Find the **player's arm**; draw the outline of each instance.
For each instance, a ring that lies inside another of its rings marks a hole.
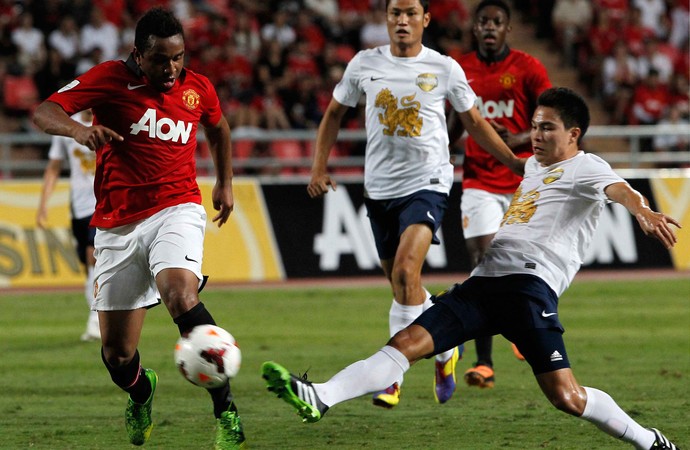
[[[671,224],[681,229],[680,223],[673,218],[662,213],[651,210],[645,197],[625,182],[620,182],[609,185],[605,189],[605,193],[608,198],[624,206],[637,220],[641,228],[646,235],[658,239],[667,249],[671,249],[677,241],[676,236]]]
[[[479,145],[483,149],[493,156],[515,173],[521,176],[524,174],[525,159],[516,157],[515,155],[489,123],[481,116],[476,106],[474,106],[467,111],[458,113],[462,124],[467,131]]]
[[[320,123],[316,138],[315,151],[311,172],[311,179],[307,189],[309,195],[313,198],[320,197],[328,192],[329,186],[336,190],[336,182],[329,177],[327,166],[329,157],[332,147],[335,145],[343,117],[347,111],[348,107],[332,99]]]
[[[59,104],[49,101],[44,101],[35,110],[33,116],[33,121],[40,129],[49,134],[65,136],[73,138],[80,144],[87,146],[89,149],[94,150],[101,147],[113,139],[120,141],[124,140],[122,136],[110,129],[100,125],[86,126],[72,119]]]
[[[53,192],[59,176],[62,161],[57,159],[51,159],[46,167],[44,174],[43,181],[36,218],[36,223],[39,228],[44,229],[47,227],[48,212],[47,203]]]
[[[232,163],[232,155],[231,134],[229,126],[225,117],[221,117],[220,121],[214,127],[208,127],[204,129],[208,144],[209,150],[213,160],[216,173],[216,182],[212,191],[212,200],[214,209],[220,212],[212,219],[220,227],[226,222],[234,208],[234,199],[232,187],[233,172]]]

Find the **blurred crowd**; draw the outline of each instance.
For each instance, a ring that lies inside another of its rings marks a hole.
[[[553,1],[538,1],[541,9],[538,14],[537,37],[550,40],[553,48],[560,52],[562,64],[578,71],[580,82],[589,89],[589,94],[598,99],[609,114],[609,124],[614,125],[687,124],[690,118],[690,99],[689,95],[690,77],[690,0],[557,0]],[[688,139],[674,136],[643,141],[643,150],[688,150]]]
[[[388,43],[383,0],[0,0],[0,79],[3,95],[0,117],[0,132],[22,131],[31,127],[28,117],[32,108],[48,95],[94,65],[109,59],[126,59],[132,49],[136,19],[149,8],[158,4],[173,9],[185,26],[188,67],[209,77],[216,87],[224,110],[233,130],[245,129],[276,130],[316,128],[346,65],[358,50]],[[534,20],[537,38],[548,39],[562,55],[563,64],[577,70],[592,95],[598,97],[609,112],[611,124],[641,124],[688,121],[688,80],[689,0],[517,0],[512,4],[525,20]],[[471,49],[471,12],[474,0],[431,0],[432,23],[425,33],[425,45],[454,57]],[[285,142],[283,146],[237,145],[238,157],[285,153],[286,157],[308,157],[308,149]],[[345,119],[344,128],[363,128],[363,110],[354,107]],[[343,144],[343,154],[361,154],[362,148]]]

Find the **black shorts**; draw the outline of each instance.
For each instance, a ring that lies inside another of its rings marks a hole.
[[[501,277],[471,277],[462,284],[458,284],[435,298],[435,304],[413,322],[423,327],[433,336],[435,354],[448,350],[466,341],[480,337],[501,334],[516,345],[536,374],[543,373],[570,367],[562,336],[564,329],[558,318],[558,298],[554,291],[540,278],[532,275],[510,275]]]
[[[86,264],[86,250],[88,246],[94,247],[94,240],[96,232],[96,228],[90,226],[91,216],[79,219],[72,219],[71,223],[73,236],[75,237],[77,244],[77,253],[80,260],[83,264]]]
[[[433,231],[432,244],[439,244],[440,242],[436,235],[437,231],[441,224],[448,204],[448,195],[433,191],[422,190],[404,197],[385,200],[375,200],[364,198],[373,233],[379,258],[385,260],[393,258],[397,250],[401,235],[409,225],[422,223],[427,224]]]

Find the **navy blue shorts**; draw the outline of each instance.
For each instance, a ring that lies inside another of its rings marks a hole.
[[[375,200],[364,198],[379,257],[383,260],[391,259],[395,256],[399,243],[401,234],[411,225],[421,223],[426,224],[433,230],[432,244],[439,244],[440,242],[436,235],[437,231],[441,224],[448,204],[448,195],[438,192],[422,190],[404,197],[385,200]]]
[[[72,219],[71,223],[73,236],[75,237],[77,244],[77,253],[80,260],[83,264],[86,264],[86,250],[88,246],[94,247],[94,240],[96,232],[96,228],[90,226],[91,216],[79,219]]]
[[[558,318],[558,296],[541,278],[531,275],[510,275],[501,277],[471,277],[462,284],[457,284],[434,299],[435,304],[413,322],[423,327],[433,336],[435,355],[467,341],[479,337],[501,334],[516,345],[536,374],[543,373],[570,367],[562,336],[564,329]]]

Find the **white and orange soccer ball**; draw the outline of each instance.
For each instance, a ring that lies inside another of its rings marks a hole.
[[[209,388],[221,387],[230,379],[236,376],[241,366],[241,352],[233,336],[227,331],[217,326],[211,325],[196,326],[186,337],[180,337],[176,344],[174,354],[175,363],[182,374],[188,381],[200,387]]]

